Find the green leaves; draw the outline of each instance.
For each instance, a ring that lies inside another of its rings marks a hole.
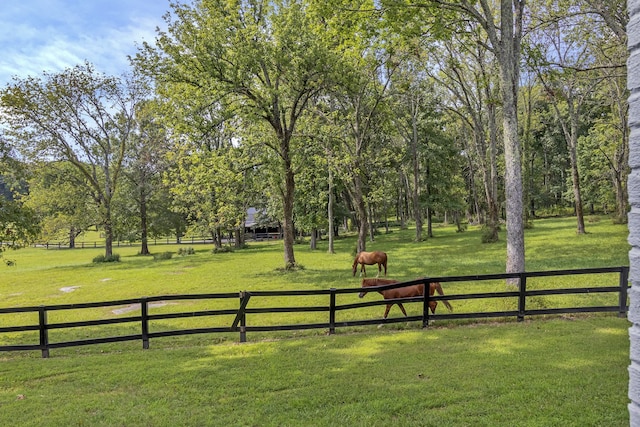
[[[9,142],[20,149],[24,155],[32,160],[61,160],[71,163],[83,177],[83,181],[98,206],[107,237],[106,256],[110,256],[112,235],[111,222],[111,202],[116,191],[126,149],[132,129],[135,105],[145,94],[146,86],[140,81],[133,78],[115,78],[96,72],[91,64],[85,63],[59,73],[43,73],[41,78],[30,77],[22,80],[17,79],[0,92],[0,98],[4,112],[2,119],[7,129],[5,133]]]

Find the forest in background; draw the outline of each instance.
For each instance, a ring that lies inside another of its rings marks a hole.
[[[34,239],[67,238],[71,244],[81,232],[98,228],[105,236],[108,257],[114,239],[141,241],[141,254],[149,253],[148,239],[157,236],[195,234],[210,235],[219,248],[230,234],[237,245],[242,245],[248,208],[256,208],[259,226],[279,225],[284,235],[285,267],[296,267],[293,240],[299,234],[311,235],[311,246],[321,231],[331,240],[342,230],[358,231],[358,250],[363,250],[389,218],[416,225],[416,241],[433,236],[432,221],[456,222],[462,232],[466,223],[485,224],[484,242],[496,241],[500,225],[518,216],[517,233],[534,217],[575,214],[577,233],[586,233],[585,214],[607,213],[618,222],[626,222],[629,129],[626,81],[626,1],[558,0],[526,4],[522,1],[449,1],[401,2],[280,0],[276,1],[203,1],[175,5],[166,17],[167,31],[157,33],[155,43],[143,43],[125,76],[107,76],[86,62],[63,72],[17,79],[0,90],[0,240],[17,246]]]

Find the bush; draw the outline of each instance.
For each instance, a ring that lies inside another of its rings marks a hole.
[[[178,255],[183,256],[190,255],[194,255],[195,253],[195,252],[194,248],[190,247],[186,248],[180,248],[178,251]]]
[[[153,254],[154,261],[155,260],[168,260],[172,258],[173,254],[172,252],[161,252],[163,253]]]
[[[232,252],[235,250],[230,246],[223,246],[219,248],[214,248],[211,252],[215,254],[220,253],[227,253]]]
[[[99,255],[93,258],[93,263],[103,263],[116,262],[120,262],[120,255],[118,254],[112,254],[111,256]]]
[[[499,240],[498,235],[498,231],[496,230],[492,230],[491,227],[486,226],[482,226],[482,237],[481,239],[482,243],[495,243]]]

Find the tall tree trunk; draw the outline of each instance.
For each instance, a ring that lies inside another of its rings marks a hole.
[[[626,223],[627,213],[627,205],[628,197],[626,189],[626,184],[620,176],[616,175],[614,179],[615,183],[616,205],[616,218],[617,222],[622,223]]]
[[[240,249],[242,246],[242,240],[241,233],[239,228],[235,228],[234,231],[234,246],[236,249]]]
[[[75,227],[72,226],[70,229],[69,234],[69,247],[70,249],[74,249],[75,247],[75,242],[76,234]]]
[[[360,176],[357,173],[354,178],[354,201],[358,223],[358,231],[357,252],[366,251],[366,242],[368,231],[368,216],[363,194],[362,183]]]
[[[334,215],[333,210],[334,206],[333,187],[333,177],[331,167],[329,167],[328,174],[328,204],[327,208],[328,222],[328,253],[335,254],[334,245]]]
[[[579,174],[578,167],[577,152],[578,126],[577,113],[571,108],[569,108],[571,117],[570,116],[571,128],[569,138],[569,147],[572,176],[572,181],[574,197],[577,222],[577,234],[585,234],[584,210],[581,195]]]
[[[111,215],[111,208],[109,203],[105,207],[104,229],[105,235],[105,257],[109,258],[113,256],[113,229]]]
[[[374,212],[373,208],[370,203],[369,206],[369,216],[368,214],[370,224],[369,229],[369,234],[370,240],[372,243],[375,239],[375,233],[377,229],[376,218],[374,214]]]
[[[571,88],[569,88],[566,97],[569,125],[563,119],[559,108],[556,101],[553,104],[556,116],[561,125],[564,137],[568,147],[570,162],[572,182],[572,187],[574,196],[575,210],[577,222],[577,234],[585,234],[584,211],[581,196],[580,183],[577,154],[578,126],[578,113],[580,102],[577,107],[573,93]]]
[[[613,85],[615,89],[612,93],[616,95],[611,97],[618,101],[614,103],[618,119],[618,126],[622,134],[620,147],[616,151],[614,156],[615,160],[612,166],[614,178],[614,185],[616,196],[616,215],[618,223],[627,223],[628,200],[627,179],[629,171],[629,126],[628,122],[629,108],[627,101],[628,96],[628,92],[623,85]]]
[[[489,125],[489,144],[488,151],[489,173],[487,187],[488,217],[488,224],[491,234],[491,241],[494,242],[498,241],[499,216],[498,195],[497,184],[498,180],[497,165],[497,136],[496,109],[494,102],[490,101],[487,108]]]
[[[400,184],[398,188],[398,215],[400,223],[400,229],[407,229],[407,223],[406,225],[407,218],[404,200],[404,195],[408,185],[405,176],[404,172],[400,168],[399,175]]]
[[[150,253],[148,246],[148,226],[147,209],[146,194],[142,190],[140,197],[140,211],[141,233],[141,248],[140,255],[149,255]]]
[[[215,249],[221,249],[222,247],[222,231],[220,227],[217,227],[214,232],[214,245]]]
[[[283,197],[283,231],[284,253],[285,269],[291,269],[297,267],[294,253],[295,233],[295,229],[293,221],[294,199],[295,184],[294,177],[294,173],[289,156],[288,150],[287,149],[284,162],[285,168],[285,185]]]
[[[429,202],[426,209],[427,229],[427,238],[433,238],[433,224],[432,217],[433,211]],[[428,164],[427,164],[425,173],[426,177],[426,196],[429,201],[431,198],[431,188],[430,184],[431,179],[430,172],[430,168]]]
[[[505,178],[507,237],[507,249],[506,272],[510,273],[525,272],[525,264],[524,228],[521,155],[520,145],[518,136],[517,99],[519,81],[520,35],[522,12],[524,5],[524,0],[501,0],[501,32],[498,53],[500,65],[500,74],[503,105],[503,119],[505,154]],[[518,16],[514,16],[514,2]],[[517,30],[514,34],[514,26]]]
[[[415,241],[418,242],[422,241],[422,231],[423,226],[422,217],[422,212],[420,208],[420,190],[419,179],[420,173],[419,169],[418,146],[418,135],[416,114],[412,114],[412,135],[410,143],[413,171],[413,179],[412,198],[414,215],[416,230]]]
[[[478,224],[481,222],[480,215],[479,197],[478,197],[475,184],[475,168],[471,158],[468,154],[466,157],[468,161],[469,171],[469,175],[468,184],[471,202],[469,208],[470,211],[468,216],[470,221],[474,220],[472,219],[473,215],[475,214],[475,223]]]
[[[312,250],[316,250],[317,248],[317,237],[318,231],[316,227],[313,227],[311,232],[310,241],[310,249]]]

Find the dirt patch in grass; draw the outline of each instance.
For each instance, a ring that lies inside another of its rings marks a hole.
[[[128,313],[134,311],[139,311],[141,308],[141,304],[137,303],[123,307],[112,310],[112,313],[118,315]],[[148,304],[149,308],[153,308],[162,307],[171,304],[175,304],[177,303],[172,303],[161,301]]]

